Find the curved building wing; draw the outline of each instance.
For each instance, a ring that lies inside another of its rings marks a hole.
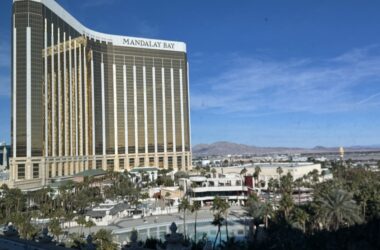
[[[111,35],[93,31],[85,27],[53,0],[13,0],[12,91],[12,141],[11,182],[16,186],[26,189],[48,184],[54,179],[74,175],[86,170],[99,169],[121,171],[139,166],[154,166],[160,168],[187,169],[191,166],[188,67],[185,43],[181,42]]]

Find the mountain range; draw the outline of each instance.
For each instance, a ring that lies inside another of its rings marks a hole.
[[[221,155],[225,155],[232,154],[230,155],[252,154],[261,155],[265,154],[278,153],[284,154],[285,153],[330,153],[339,152],[339,147],[331,147],[317,146],[313,148],[291,147],[263,147],[247,145],[224,141],[221,141],[210,144],[198,144],[193,146],[192,151],[194,156]],[[361,152],[376,151],[380,151],[380,145],[373,145],[369,146],[354,146],[344,147],[345,152]]]

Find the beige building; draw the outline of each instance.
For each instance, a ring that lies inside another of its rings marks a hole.
[[[247,164],[242,166],[215,168],[218,174],[227,174],[231,173],[240,174],[244,168],[247,171],[245,175],[254,175],[256,167],[260,167],[260,172],[258,178],[258,182],[261,182],[265,184],[265,188],[267,186],[268,182],[271,178],[276,179],[281,178],[278,172],[278,168],[281,168],[282,172],[281,176],[282,175],[286,175],[288,173],[292,174],[294,180],[301,178],[316,169],[320,175],[322,173],[321,164],[317,163],[318,164],[307,162],[302,162],[296,163],[290,162],[292,163],[263,163]]]

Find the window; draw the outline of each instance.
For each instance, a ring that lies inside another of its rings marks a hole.
[[[124,165],[125,161],[124,159],[119,159],[119,169],[124,169]]]
[[[52,163],[48,164],[48,178],[51,178],[52,176],[52,164],[50,164]]]
[[[144,158],[139,158],[139,166],[143,166],[144,164]]]
[[[107,169],[110,170],[114,170],[114,160],[112,159],[108,159],[107,162]]]
[[[177,166],[180,170],[182,167],[182,156],[177,156]]]
[[[129,160],[129,164],[132,168],[134,166],[135,160],[134,158],[130,158]]]
[[[96,163],[96,169],[102,169],[102,160],[97,160]]]
[[[25,164],[19,164],[18,167],[18,179],[25,179]]]
[[[39,164],[38,163],[34,163],[33,166],[33,178],[39,178]]]
[[[168,157],[168,166],[169,168],[173,168],[173,157]]]
[[[149,166],[154,166],[154,157],[150,157],[149,160]]]
[[[159,157],[159,168],[163,168],[164,166],[164,158],[163,157]]]

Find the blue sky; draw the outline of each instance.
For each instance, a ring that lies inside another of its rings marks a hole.
[[[379,1],[321,0],[317,1],[301,0],[278,1],[274,0],[251,1],[217,0],[163,0],[159,1],[147,0],[57,0],[87,27],[107,33],[185,41],[187,45],[190,69],[192,135],[193,144],[224,140],[260,146],[292,146],[313,147],[317,145],[331,146],[368,145],[380,144],[380,28]],[[1,0],[0,8],[0,140],[10,141],[10,38],[11,0]]]

